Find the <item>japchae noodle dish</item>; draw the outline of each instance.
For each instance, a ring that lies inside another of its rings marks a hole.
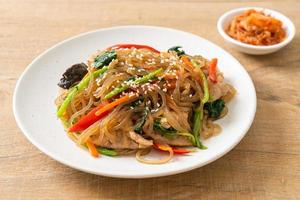
[[[180,46],[171,47],[168,51],[161,52],[149,46],[133,44],[118,44],[91,55],[87,62],[75,64],[66,70],[58,84],[61,88],[60,93],[55,102],[57,106],[57,115],[63,123],[68,134],[77,144],[89,151],[92,156],[96,157],[100,155],[115,156],[134,153],[138,161],[143,163],[156,164],[166,163],[176,154],[186,155],[198,149],[206,149],[202,141],[221,132],[221,127],[214,121],[225,116],[228,111],[227,104],[235,94],[235,89],[229,84],[224,82],[223,74],[217,68],[217,58],[209,60],[199,55],[192,56],[187,54]],[[161,158],[157,159],[150,158],[146,156],[153,148],[161,152]]]

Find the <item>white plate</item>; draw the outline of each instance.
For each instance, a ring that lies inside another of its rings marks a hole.
[[[16,120],[23,133],[31,142],[43,152],[54,159],[64,164],[82,171],[105,176],[127,178],[139,178],[163,176],[184,172],[207,164],[221,157],[233,148],[245,135],[254,119],[256,108],[256,95],[254,86],[248,74],[238,61],[220,47],[198,36],[185,32],[167,28],[144,26],[124,26],[98,30],[82,34],[64,41],[52,47],[40,55],[28,66],[16,85],[13,101],[13,109]],[[134,156],[110,157],[93,158],[88,152],[78,147],[69,139],[55,113],[54,101],[58,93],[57,83],[65,70],[73,64],[87,60],[88,56],[98,49],[102,49],[117,43],[134,43],[150,45],[162,51],[176,45],[181,45],[188,54],[200,54],[208,58],[218,57],[219,61],[218,67],[224,72],[226,81],[233,85],[238,91],[237,95],[229,105],[229,114],[218,122],[223,128],[222,133],[203,142],[209,149],[199,151],[188,156],[176,156],[171,162],[161,165],[150,165],[139,163]]]

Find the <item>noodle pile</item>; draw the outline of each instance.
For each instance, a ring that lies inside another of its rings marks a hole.
[[[90,77],[87,87],[76,93],[60,119],[64,122],[67,133],[77,144],[85,146],[88,141],[98,148],[104,148],[115,151],[119,155],[136,152],[137,161],[153,164],[164,163],[172,159],[174,152],[172,147],[195,146],[195,137],[199,137],[193,134],[193,116],[196,108],[204,97],[204,87],[197,72],[202,71],[207,79],[209,94],[209,103],[221,99],[225,101],[225,106],[218,118],[212,118],[204,106],[203,115],[201,122],[200,139],[206,139],[221,132],[221,127],[213,121],[219,118],[224,117],[228,111],[226,104],[234,96],[235,90],[232,86],[224,82],[223,74],[217,70],[215,83],[208,78],[210,61],[200,56],[179,55],[174,51],[156,53],[146,48],[115,48],[116,58],[109,63],[107,71],[97,77],[93,77],[95,59],[107,51],[98,51],[87,60],[88,72],[84,77]],[[103,117],[92,124],[82,131],[70,132],[69,128],[73,126],[99,105],[107,105],[127,95],[128,100],[117,105]],[[156,144],[164,144],[165,152],[169,152],[169,156],[161,160],[152,160],[144,159],[143,155],[148,152]],[[134,81],[160,68],[162,72],[145,82],[138,84]],[[56,101],[58,110],[63,103],[72,88],[62,90]],[[105,98],[110,92],[126,85],[128,88],[109,99]],[[195,70],[182,61],[182,56],[188,58],[195,66]],[[141,126],[139,132],[136,126],[140,123]]]

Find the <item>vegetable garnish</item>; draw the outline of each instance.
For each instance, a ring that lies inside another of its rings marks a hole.
[[[68,130],[71,132],[75,132],[82,131],[89,127],[91,125],[105,116],[110,112],[108,111],[104,112],[100,115],[97,116],[95,113],[100,109],[104,107],[104,106],[108,104],[106,102],[101,104],[92,110],[86,115],[83,117]]]
[[[202,104],[206,104],[204,103],[208,102],[209,98],[210,98],[208,84],[207,77],[206,79],[205,75],[201,69],[200,68],[199,72],[202,82],[203,89],[204,95],[202,99],[201,100]]]
[[[192,131],[195,138],[196,144],[196,146],[200,148],[201,149],[207,149],[207,147],[202,144],[200,140],[200,136],[202,128],[203,118],[203,105],[208,101],[209,97],[209,93],[207,92],[204,93],[204,97],[205,98],[201,99],[200,105],[194,110],[193,123],[193,129]],[[208,91],[208,89],[204,89],[204,91]],[[207,82],[207,81],[208,80],[204,81]]]
[[[115,107],[123,103],[129,101],[132,97],[136,97],[134,96],[132,96],[126,95],[122,97],[118,99],[117,99],[114,101],[106,105],[105,105],[97,110],[95,114],[97,116],[99,116],[106,112],[111,110]]]
[[[146,121],[147,117],[150,112],[149,108],[147,106],[143,111],[142,116],[136,123],[135,128],[134,126],[134,131],[138,133],[142,133],[142,129]]]
[[[77,93],[81,91],[87,87],[90,81],[91,77],[92,76],[95,78],[98,77],[104,73],[108,70],[108,66],[104,67],[103,68],[93,72],[92,75],[89,76],[87,76],[80,81],[77,85],[70,89],[70,90],[67,96],[61,105],[58,109],[57,112],[57,116],[60,118],[65,112],[71,101]]]
[[[122,92],[130,88],[131,84],[134,85],[145,83],[149,81],[155,77],[159,74],[164,70],[162,68],[158,68],[160,69],[155,70],[144,76],[133,80],[128,80],[126,81],[122,84],[120,84],[124,86],[117,87],[106,95],[104,98],[105,99],[109,99]]]
[[[153,145],[154,147],[155,148],[159,150],[166,151],[168,151],[173,148],[168,145],[164,144],[153,143],[155,144]]]
[[[88,141],[87,140],[86,144],[91,155],[95,157],[99,157],[99,154],[95,146],[92,142]]]
[[[194,146],[198,146],[196,144],[196,140],[193,134],[189,133],[183,133],[180,132],[176,133],[177,135],[182,136],[189,138],[189,139],[192,143]]]
[[[183,136],[189,139],[192,143],[192,144],[196,146],[197,143],[196,142],[194,135],[190,133],[183,133],[179,132],[172,127],[167,127],[169,128],[164,127],[161,123],[161,119],[155,119],[153,125],[153,129],[157,132],[161,134],[163,136],[170,139],[174,139],[177,136]]]
[[[190,153],[195,152],[195,150],[191,150],[187,149],[179,148],[172,147],[174,153],[177,154],[186,154]]]
[[[102,68],[104,66],[109,65],[111,61],[117,58],[117,55],[115,51],[112,51],[108,52],[104,52],[103,54],[99,55],[94,59],[93,66],[96,68]]]
[[[190,72],[196,72],[194,64],[190,61],[189,57],[184,55],[184,56],[181,57],[181,59],[188,68]],[[202,84],[201,80],[200,80],[199,76],[198,76],[193,73],[192,75],[193,75],[196,81],[200,84]]]
[[[182,56],[181,59],[187,67],[188,67],[189,71],[194,71],[194,67],[190,60],[188,56]]]
[[[154,143],[153,147],[158,150],[165,151],[170,151],[171,148],[172,150],[175,154],[187,154],[195,151],[187,149],[179,148],[181,149],[173,147],[172,147],[168,145],[164,144],[162,144]]]
[[[168,128],[163,127],[161,123],[161,119],[156,119],[154,120],[153,129],[156,131],[160,133],[162,133],[160,134],[168,138],[172,138],[176,137],[176,133],[177,131],[173,128],[172,127]]]
[[[144,97],[140,97],[138,98],[134,101],[132,103],[131,102],[129,106],[132,110],[133,109],[137,107],[142,104],[143,100],[144,102]],[[145,107],[146,110],[148,107]]]
[[[146,45],[130,44],[119,44],[112,46],[106,49],[123,49],[127,48],[131,49],[129,48],[143,49],[147,49],[151,51],[156,53],[160,53],[161,52],[157,50],[152,47]]]
[[[208,70],[209,78],[213,83],[217,83],[217,61],[219,61],[215,58],[213,58],[210,63],[209,66]]]
[[[194,110],[193,123],[193,129],[192,131],[195,138],[196,144],[196,146],[200,148],[201,149],[208,149],[201,143],[200,138],[200,133],[202,128],[203,118],[203,107],[206,102],[208,102],[210,94],[209,96],[209,93],[208,82],[206,77],[202,70],[199,68],[198,68],[200,77],[201,78],[204,95],[200,102],[200,105]],[[196,66],[195,67],[199,67],[197,66]]]
[[[203,88],[204,95],[202,99],[201,100],[202,104],[204,104],[209,101],[210,96],[209,92],[208,83],[207,79],[204,73],[201,68],[196,65],[197,64],[193,62],[193,63],[188,60],[187,62],[191,64],[192,65],[198,69],[196,70],[199,74],[201,79],[200,83]]]
[[[168,52],[174,51],[175,53],[176,51],[177,56],[180,56],[185,55],[185,51],[181,49],[183,48],[180,46],[175,46],[170,48],[169,47]]]
[[[207,149],[207,147],[202,144],[200,140],[200,133],[202,128],[203,118],[203,104],[204,103],[200,102],[200,106],[198,107],[194,110],[193,123],[193,129],[192,131],[195,138],[196,144],[196,146],[200,148],[201,149]]]
[[[98,147],[96,148],[97,150],[100,154],[108,156],[113,156],[111,157],[116,156],[119,154],[115,151],[116,150],[101,147]]]
[[[220,116],[222,111],[225,106],[225,103],[223,99],[218,99],[212,102],[208,102],[205,104],[204,105],[204,109],[208,111],[208,113],[209,117],[217,119],[215,118],[218,118]]]

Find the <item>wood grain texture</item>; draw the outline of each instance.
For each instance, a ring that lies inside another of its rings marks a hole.
[[[277,53],[265,56],[253,56],[242,54],[226,46],[216,30],[216,21],[221,14],[230,9],[242,6],[260,6],[278,10],[290,17],[295,24],[299,33],[300,23],[300,2],[295,0],[281,1],[266,1],[262,0],[252,1],[239,1],[235,0],[213,1],[181,0],[167,1],[146,1],[130,0],[126,1],[58,0],[0,0],[0,141],[0,199],[128,199],[132,200],[147,199],[300,199],[300,72],[300,37],[298,32],[292,43],[283,50]],[[44,155],[25,139],[15,122],[12,111],[12,96],[14,87],[18,78],[27,65],[41,52],[58,42],[71,36],[84,32],[104,27],[124,25],[137,24],[166,26],[191,32],[206,38],[218,44],[234,55],[245,67],[252,77],[257,91],[258,103],[256,118],[249,132],[239,145],[226,155],[218,160],[204,167],[182,174],[159,178],[135,180],[109,178],[83,173],[65,166]]]

